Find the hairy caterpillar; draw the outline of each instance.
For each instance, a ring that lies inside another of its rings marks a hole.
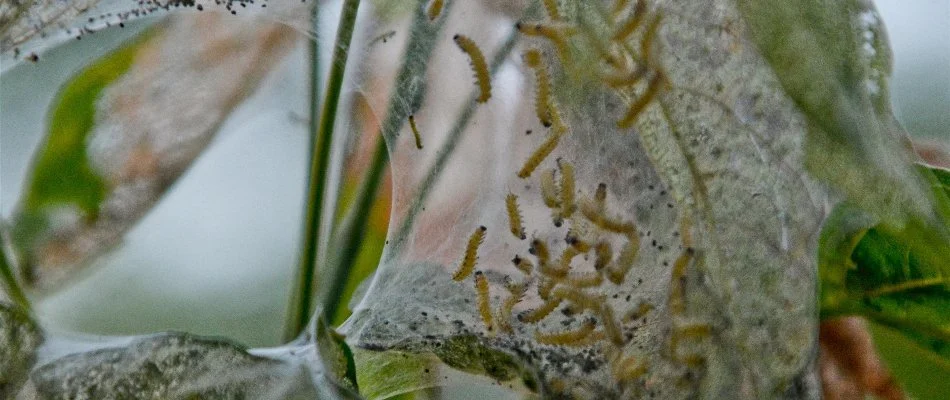
[[[594,246],[596,258],[594,266],[595,270],[601,270],[610,264],[612,260],[613,256],[613,251],[611,246],[609,242],[605,241],[600,241]]]
[[[574,247],[566,247],[562,253],[559,262],[555,265],[548,263],[540,265],[539,269],[541,273],[556,280],[559,280],[567,276],[572,259],[580,253]]]
[[[509,222],[510,232],[517,238],[521,240],[526,239],[524,228],[522,224],[522,217],[517,202],[517,196],[511,193],[506,196],[506,206]]]
[[[539,307],[533,310],[524,312],[518,315],[518,320],[525,323],[535,323],[542,320],[559,306],[563,300],[560,298],[553,298],[546,301]]]
[[[616,42],[621,42],[626,40],[641,24],[646,14],[646,4],[643,0],[638,0],[634,7],[632,14],[627,21],[623,23],[613,35],[612,40]],[[615,13],[619,13],[623,8],[615,8]]]
[[[569,345],[585,339],[593,332],[596,327],[596,320],[588,317],[580,327],[572,331],[553,333],[544,333],[539,330],[535,330],[535,341],[541,344],[552,345]]]
[[[644,317],[646,314],[654,309],[654,307],[652,304],[645,302],[641,302],[636,309],[631,310],[624,318],[625,321],[633,321],[640,318]]]
[[[521,301],[527,289],[527,285],[523,283],[515,284],[509,280],[506,284],[506,287],[511,295],[503,302],[498,311],[497,321],[500,331],[511,333],[512,329],[510,322],[512,311],[515,305]]]
[[[432,0],[432,1],[427,9],[427,15],[430,21],[434,21],[436,19],[440,16],[444,6],[444,0]]]
[[[456,34],[453,39],[463,52],[469,56],[471,64],[475,74],[480,93],[477,102],[484,103],[490,99],[491,95],[491,86],[489,70],[484,57],[481,51],[475,43],[469,38],[460,34]]]
[[[559,143],[562,133],[558,130],[552,130],[544,141],[525,162],[524,164],[517,174],[518,177],[524,179],[529,177],[533,172],[553,151]]]
[[[477,252],[478,248],[484,239],[487,228],[484,226],[480,226],[470,237],[465,250],[463,258],[458,270],[453,275],[453,280],[458,281],[462,281],[471,274],[474,269],[477,259]]]
[[[622,346],[625,342],[622,332],[614,317],[613,309],[608,306],[606,302],[602,302],[597,310],[601,317],[604,327],[605,332],[612,343],[618,346]]]
[[[558,165],[561,171],[561,188],[560,192],[561,196],[561,216],[564,218],[570,218],[576,208],[574,199],[575,190],[574,171],[573,166],[569,163],[558,158]]]
[[[647,372],[649,364],[646,360],[639,362],[638,363],[636,358],[632,356],[624,358],[621,353],[614,358],[611,363],[611,372],[615,380],[619,382],[625,382],[637,379],[645,373]]]
[[[583,253],[587,253],[592,247],[590,243],[580,238],[580,234],[576,233],[575,227],[571,227],[565,237],[565,242],[569,245],[575,248],[578,252]]]
[[[579,307],[597,312],[606,300],[602,295],[592,295],[577,289],[561,285],[559,285],[554,287],[551,294],[555,298],[560,298],[571,302]]]
[[[624,246],[614,262],[608,266],[607,271],[608,279],[614,284],[619,285],[622,283],[627,273],[635,262],[639,247],[639,238],[635,235],[631,235],[630,239]]]
[[[526,64],[534,70],[536,79],[535,110],[537,117],[544,127],[549,127],[552,125],[552,106],[550,80],[547,69],[542,62],[542,56],[540,51],[536,49],[529,49],[523,56]]]
[[[551,296],[551,292],[554,287],[557,283],[557,281],[553,279],[542,276],[539,280],[538,284],[537,289],[539,296],[542,300],[549,300]]]
[[[511,261],[515,266],[518,269],[525,275],[530,276],[532,273],[534,266],[529,260],[522,258],[517,254]]]
[[[564,65],[571,65],[571,55],[570,48],[567,41],[567,36],[573,33],[573,28],[568,25],[549,25],[537,23],[530,24],[518,22],[515,27],[522,33],[529,36],[538,36],[549,40],[554,46],[561,60]]]
[[[544,265],[549,264],[550,258],[550,254],[548,250],[547,246],[545,242],[538,239],[534,239],[531,244],[529,248],[529,253],[537,257],[538,261],[539,267],[543,268]]]
[[[560,203],[558,191],[555,180],[555,169],[550,169],[542,172],[540,179],[540,187],[543,200],[547,207],[553,209],[560,207]]]
[[[617,221],[606,216],[606,212],[597,206],[597,202],[586,198],[579,203],[581,214],[594,224],[603,229],[611,232],[630,235],[636,234],[636,227],[634,223]]]
[[[477,305],[479,313],[488,331],[493,331],[493,319],[491,311],[488,282],[483,272],[481,271],[476,271],[474,275],[475,279],[475,284],[477,295]]]
[[[688,246],[685,250],[674,262],[671,274],[671,285],[669,297],[669,307],[672,314],[677,315],[682,314],[685,310],[685,306],[683,296],[685,282],[682,281],[685,279],[687,265],[692,260],[695,250]]]
[[[658,69],[654,69],[652,78],[643,94],[634,102],[633,102],[625,115],[618,123],[618,128],[625,129],[631,127],[637,118],[658,93],[667,83],[666,77],[662,70]],[[653,20],[641,43],[641,51],[647,63],[651,63],[651,53],[650,49],[661,19],[659,15]]]
[[[415,139],[416,148],[420,149],[424,148],[421,142],[421,137],[416,124],[415,121],[414,115],[409,115],[408,118],[410,127]]]
[[[545,8],[547,14],[550,19],[556,21],[564,19],[558,8],[557,0],[543,0],[543,4]]]
[[[569,274],[565,280],[567,284],[576,288],[594,287],[600,285],[603,281],[603,275],[598,271],[590,271],[588,272],[574,272]]]

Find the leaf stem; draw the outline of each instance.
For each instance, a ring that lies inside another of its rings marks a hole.
[[[360,0],[345,0],[342,9],[324,97],[318,123],[313,131],[312,147],[305,214],[303,246],[291,299],[285,336],[288,340],[296,336],[306,327],[314,308],[313,301],[317,267],[317,262],[322,259],[317,252],[326,238],[321,238],[320,231],[325,221],[324,201],[326,192],[327,175],[334,130],[348,56]],[[316,121],[316,104],[311,109],[311,121]],[[316,85],[319,77],[314,77],[312,85]]]
[[[333,268],[326,271],[330,280],[325,282],[322,300],[327,321],[337,321],[342,313],[341,303],[347,280],[360,252],[366,233],[370,210],[376,197],[388,160],[387,146],[384,138],[378,137],[371,163],[362,181],[355,200],[349,209],[339,232],[335,232],[333,246],[335,251],[331,258],[336,261],[327,264]]]

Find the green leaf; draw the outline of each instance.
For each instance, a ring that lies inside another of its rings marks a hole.
[[[390,351],[382,352],[357,349],[354,353],[358,365],[357,374],[357,379],[363,383],[361,394],[368,399],[384,399],[436,386],[435,379],[435,374],[431,373],[437,365],[437,360],[431,355],[418,354],[396,351]]]
[[[889,104],[887,81],[891,65],[890,52],[880,18],[870,2],[859,0],[832,1],[810,0],[799,2],[739,0],[739,8],[750,28],[751,37],[773,69],[784,89],[808,119],[808,133],[806,145],[806,165],[810,173],[844,193],[850,203],[883,219],[886,223],[899,227],[909,222],[930,236],[947,237],[947,228],[938,222],[939,209],[926,187],[924,178],[912,166],[913,154],[902,142],[905,133],[893,117]]]
[[[864,316],[877,323],[894,328],[908,339],[950,362],[950,278],[944,272],[946,261],[941,250],[928,249],[918,239],[919,232],[911,232],[907,229],[899,230],[882,223],[877,225],[873,218],[848,204],[838,206],[826,222],[822,232],[819,246],[819,263],[821,282],[821,311],[823,318],[847,314]],[[943,183],[932,186],[936,195],[940,195],[949,188]],[[934,172],[937,182],[946,182],[946,171],[938,170]]]
[[[359,391],[354,355],[344,340],[343,336],[337,333],[326,324],[322,312],[317,315],[314,330],[314,339],[326,373],[330,379],[350,389],[355,392]]]

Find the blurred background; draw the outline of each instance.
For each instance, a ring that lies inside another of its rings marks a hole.
[[[307,132],[309,65],[306,40],[301,36],[289,53],[262,82],[258,90],[229,116],[214,141],[152,211],[126,236],[123,244],[98,261],[74,283],[45,297],[38,305],[38,314],[54,329],[95,334],[124,335],[173,330],[230,337],[252,347],[273,346],[280,342],[300,236],[308,152]],[[911,135],[942,144],[950,143],[950,0],[876,0],[887,27],[895,59],[891,91],[896,114]],[[32,155],[42,138],[49,104],[59,88],[77,69],[63,66],[84,66],[155,21],[139,21],[124,28],[101,31],[95,40],[80,41],[47,53],[39,64],[25,63],[4,75],[0,85],[0,208],[5,218],[15,208]],[[891,363],[904,363],[913,368],[913,353],[897,352],[884,355]],[[332,9],[321,14],[322,26],[332,26],[336,18]],[[318,35],[324,43],[333,39],[333,29],[326,29]],[[901,340],[876,327],[879,340]]]

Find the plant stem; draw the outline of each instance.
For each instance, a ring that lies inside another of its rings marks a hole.
[[[341,314],[342,310],[341,304],[343,300],[342,296],[352,269],[358,256],[365,237],[371,208],[375,199],[387,164],[388,154],[385,140],[379,136],[371,163],[357,193],[357,197],[349,208],[340,231],[334,235],[335,262],[331,263],[332,269],[327,271],[327,275],[330,279],[326,284],[322,299],[327,321],[336,321]]]
[[[313,299],[317,267],[317,262],[323,258],[318,256],[318,250],[326,239],[319,236],[325,217],[324,203],[328,167],[336,118],[350,45],[353,34],[360,0],[345,0],[342,10],[329,71],[329,75],[316,130],[312,131],[315,136],[312,141],[305,219],[303,246],[292,296],[285,337],[289,340],[299,334],[306,326],[313,312]],[[316,105],[312,109],[311,121],[315,121]],[[315,85],[318,77],[313,79]]]

